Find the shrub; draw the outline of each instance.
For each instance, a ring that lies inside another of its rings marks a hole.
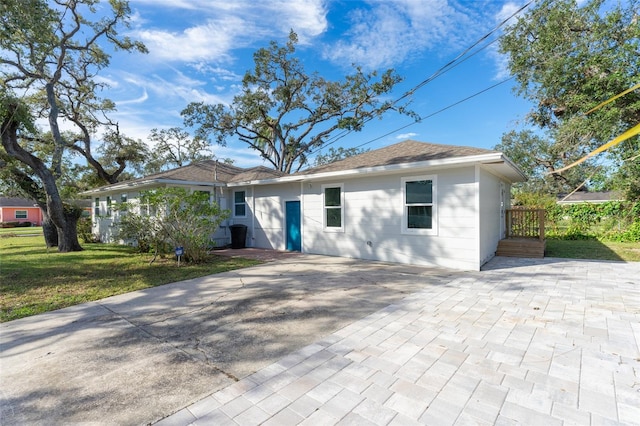
[[[78,221],[76,227],[78,235],[84,243],[94,243],[99,242],[100,238],[92,233],[92,223],[90,217],[81,217]]]
[[[155,217],[136,213],[134,209],[127,207],[127,213],[121,217],[119,224],[119,237],[123,239],[134,240],[141,251],[152,249],[157,253],[166,247],[184,247],[184,261],[196,263],[203,261],[207,257],[209,248],[213,245],[210,237],[215,232],[222,221],[228,217],[230,211],[220,209],[218,205],[210,203],[209,193],[196,191],[192,192],[182,188],[164,188],[142,193],[140,203],[148,206],[154,211],[159,212]]]

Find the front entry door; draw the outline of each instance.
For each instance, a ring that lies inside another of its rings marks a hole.
[[[286,244],[286,249],[292,251],[301,251],[301,236],[300,201],[287,201],[285,204],[285,222]]]

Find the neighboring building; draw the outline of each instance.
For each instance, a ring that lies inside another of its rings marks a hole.
[[[557,204],[572,204],[587,203],[598,204],[613,201],[623,201],[624,199],[621,193],[614,191],[592,192],[578,191],[568,196],[565,194],[557,194]]]
[[[494,256],[498,242],[505,234],[504,216],[509,202],[510,184],[526,180],[522,172],[500,152],[476,148],[406,141],[291,175],[285,175],[263,167],[244,169],[212,161],[206,161],[138,179],[98,188],[84,193],[94,198],[94,231],[105,241],[114,240],[113,224],[118,214],[113,208],[114,203],[138,198],[140,191],[159,187],[180,186],[211,193],[211,200],[231,211],[230,219],[224,222],[212,237],[219,246],[229,243],[229,224],[243,224],[247,226],[247,246],[420,265],[431,265],[467,270],[479,270],[483,264]]]
[[[30,222],[32,226],[42,226],[43,218],[43,212],[36,203],[29,199],[14,197],[0,197],[0,223],[13,222]],[[91,202],[88,200],[74,200],[69,202],[83,209],[83,216],[88,217],[91,212]]]
[[[41,226],[43,218],[41,210],[32,200],[14,197],[0,197],[0,223],[15,222],[23,223],[25,222],[29,222],[34,226]]]

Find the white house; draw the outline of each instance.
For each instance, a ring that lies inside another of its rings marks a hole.
[[[219,246],[229,243],[229,224],[243,224],[247,226],[247,246],[420,265],[431,265],[467,270],[479,270],[482,265],[494,256],[499,240],[504,237],[504,220],[509,201],[510,184],[526,180],[522,172],[500,152],[476,148],[406,141],[288,176],[263,167],[244,169],[212,161],[207,161],[134,180],[94,189],[86,193],[94,197],[94,230],[105,241],[113,237],[112,224],[116,218],[113,203],[135,199],[141,191],[162,186],[184,186],[194,190],[209,191],[212,200],[231,211],[231,216],[212,237]]]

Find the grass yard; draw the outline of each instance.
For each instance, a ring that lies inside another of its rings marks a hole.
[[[546,257],[553,257],[581,259],[606,260],[617,260],[637,262],[640,261],[640,243],[636,242],[629,242],[625,243],[615,242],[602,242],[596,239],[572,240],[546,239]]]
[[[46,250],[43,236],[33,237],[12,237],[0,238],[0,323],[106,297],[174,282],[256,265],[259,261],[218,256],[212,256],[210,262],[197,265],[182,265],[178,268],[174,259],[157,259],[152,265],[148,264],[151,258],[149,254],[138,254],[124,246],[101,244],[83,244],[85,251],[59,254],[55,249]]]
[[[7,238],[12,237],[18,235],[42,235],[42,227],[16,227],[12,228],[0,228],[0,238]]]

